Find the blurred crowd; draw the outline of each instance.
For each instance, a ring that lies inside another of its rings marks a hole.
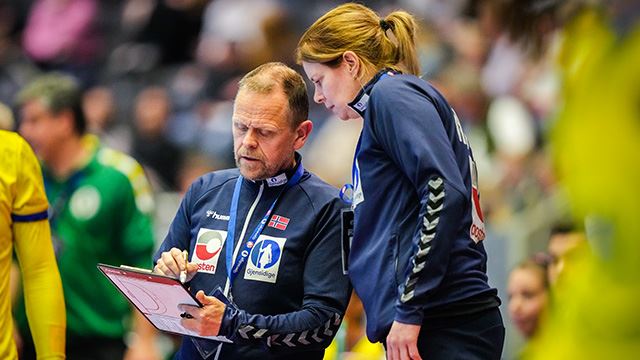
[[[292,54],[300,34],[319,16],[342,1],[311,0],[0,0],[0,104],[0,126],[14,130],[19,117],[14,108],[15,94],[29,81],[42,72],[59,71],[75,76],[84,88],[83,107],[91,132],[99,136],[104,144],[132,155],[144,167],[156,197],[156,239],[161,239],[183,193],[195,178],[208,171],[234,166],[230,117],[239,77],[265,61],[280,61],[297,68]],[[534,327],[507,303],[519,293],[513,283],[527,275],[514,273],[528,268],[538,272],[538,288],[545,292],[549,285],[546,270],[536,270],[539,265],[564,256],[542,257],[517,265],[539,251],[553,252],[552,229],[572,218],[566,190],[558,182],[549,141],[561,105],[562,77],[557,65],[561,38],[555,19],[542,17],[562,1],[525,1],[514,7],[513,1],[483,0],[392,0],[362,2],[383,14],[400,7],[416,15],[421,23],[419,46],[423,77],[441,90],[458,114],[472,146],[478,167],[482,205],[488,229],[485,245],[489,254],[488,275],[503,301],[502,311],[508,325],[504,359],[516,358],[524,341],[532,335]],[[350,181],[351,162],[360,127],[355,121],[341,122],[316,104],[311,104],[310,118],[315,122],[311,140],[302,153],[306,167],[337,187]],[[332,354],[344,357],[361,341],[363,318],[357,307],[352,309]],[[538,38],[517,38],[518,27],[534,27]],[[352,358],[373,358],[380,355],[378,348],[368,354]],[[537,306],[541,308],[548,303],[545,293]],[[631,12],[637,14],[638,5],[630,5]]]

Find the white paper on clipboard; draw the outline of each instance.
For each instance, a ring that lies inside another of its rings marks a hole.
[[[139,311],[159,330],[176,334],[197,337],[224,342],[233,342],[223,336],[201,336],[194,332],[185,328],[181,324],[181,312],[177,305],[184,304],[196,306],[202,306],[184,286],[179,280],[147,271],[143,269],[136,269],[129,267],[119,267],[103,264],[97,264],[98,268]]]

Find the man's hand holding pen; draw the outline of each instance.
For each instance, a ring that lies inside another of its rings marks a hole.
[[[156,265],[154,268],[154,272],[160,274],[172,277],[179,279],[183,282],[189,282],[194,277],[197,272],[198,268],[196,264],[190,263],[188,261],[188,256],[186,250],[181,250],[174,247],[169,251],[163,252]]]
[[[218,334],[225,309],[225,304],[213,296],[208,296],[201,290],[196,293],[196,298],[203,306],[180,305],[179,307],[182,312],[182,318],[181,322],[182,326],[203,336],[219,335]],[[186,250],[181,250],[175,247],[166,252],[163,252],[154,268],[154,272],[179,279],[183,283],[188,282],[194,277],[198,269],[197,265],[188,262],[188,254]]]

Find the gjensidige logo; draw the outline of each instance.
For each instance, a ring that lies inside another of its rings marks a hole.
[[[274,283],[276,282],[279,268],[282,258],[286,238],[280,238],[268,237],[261,235],[258,240],[252,248],[249,256],[249,260],[246,266],[244,278],[246,279]]]

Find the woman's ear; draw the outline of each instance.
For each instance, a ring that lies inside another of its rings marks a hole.
[[[349,72],[355,79],[359,76],[360,64],[360,60],[356,54],[352,51],[347,51],[343,53],[343,61],[346,65]]]

